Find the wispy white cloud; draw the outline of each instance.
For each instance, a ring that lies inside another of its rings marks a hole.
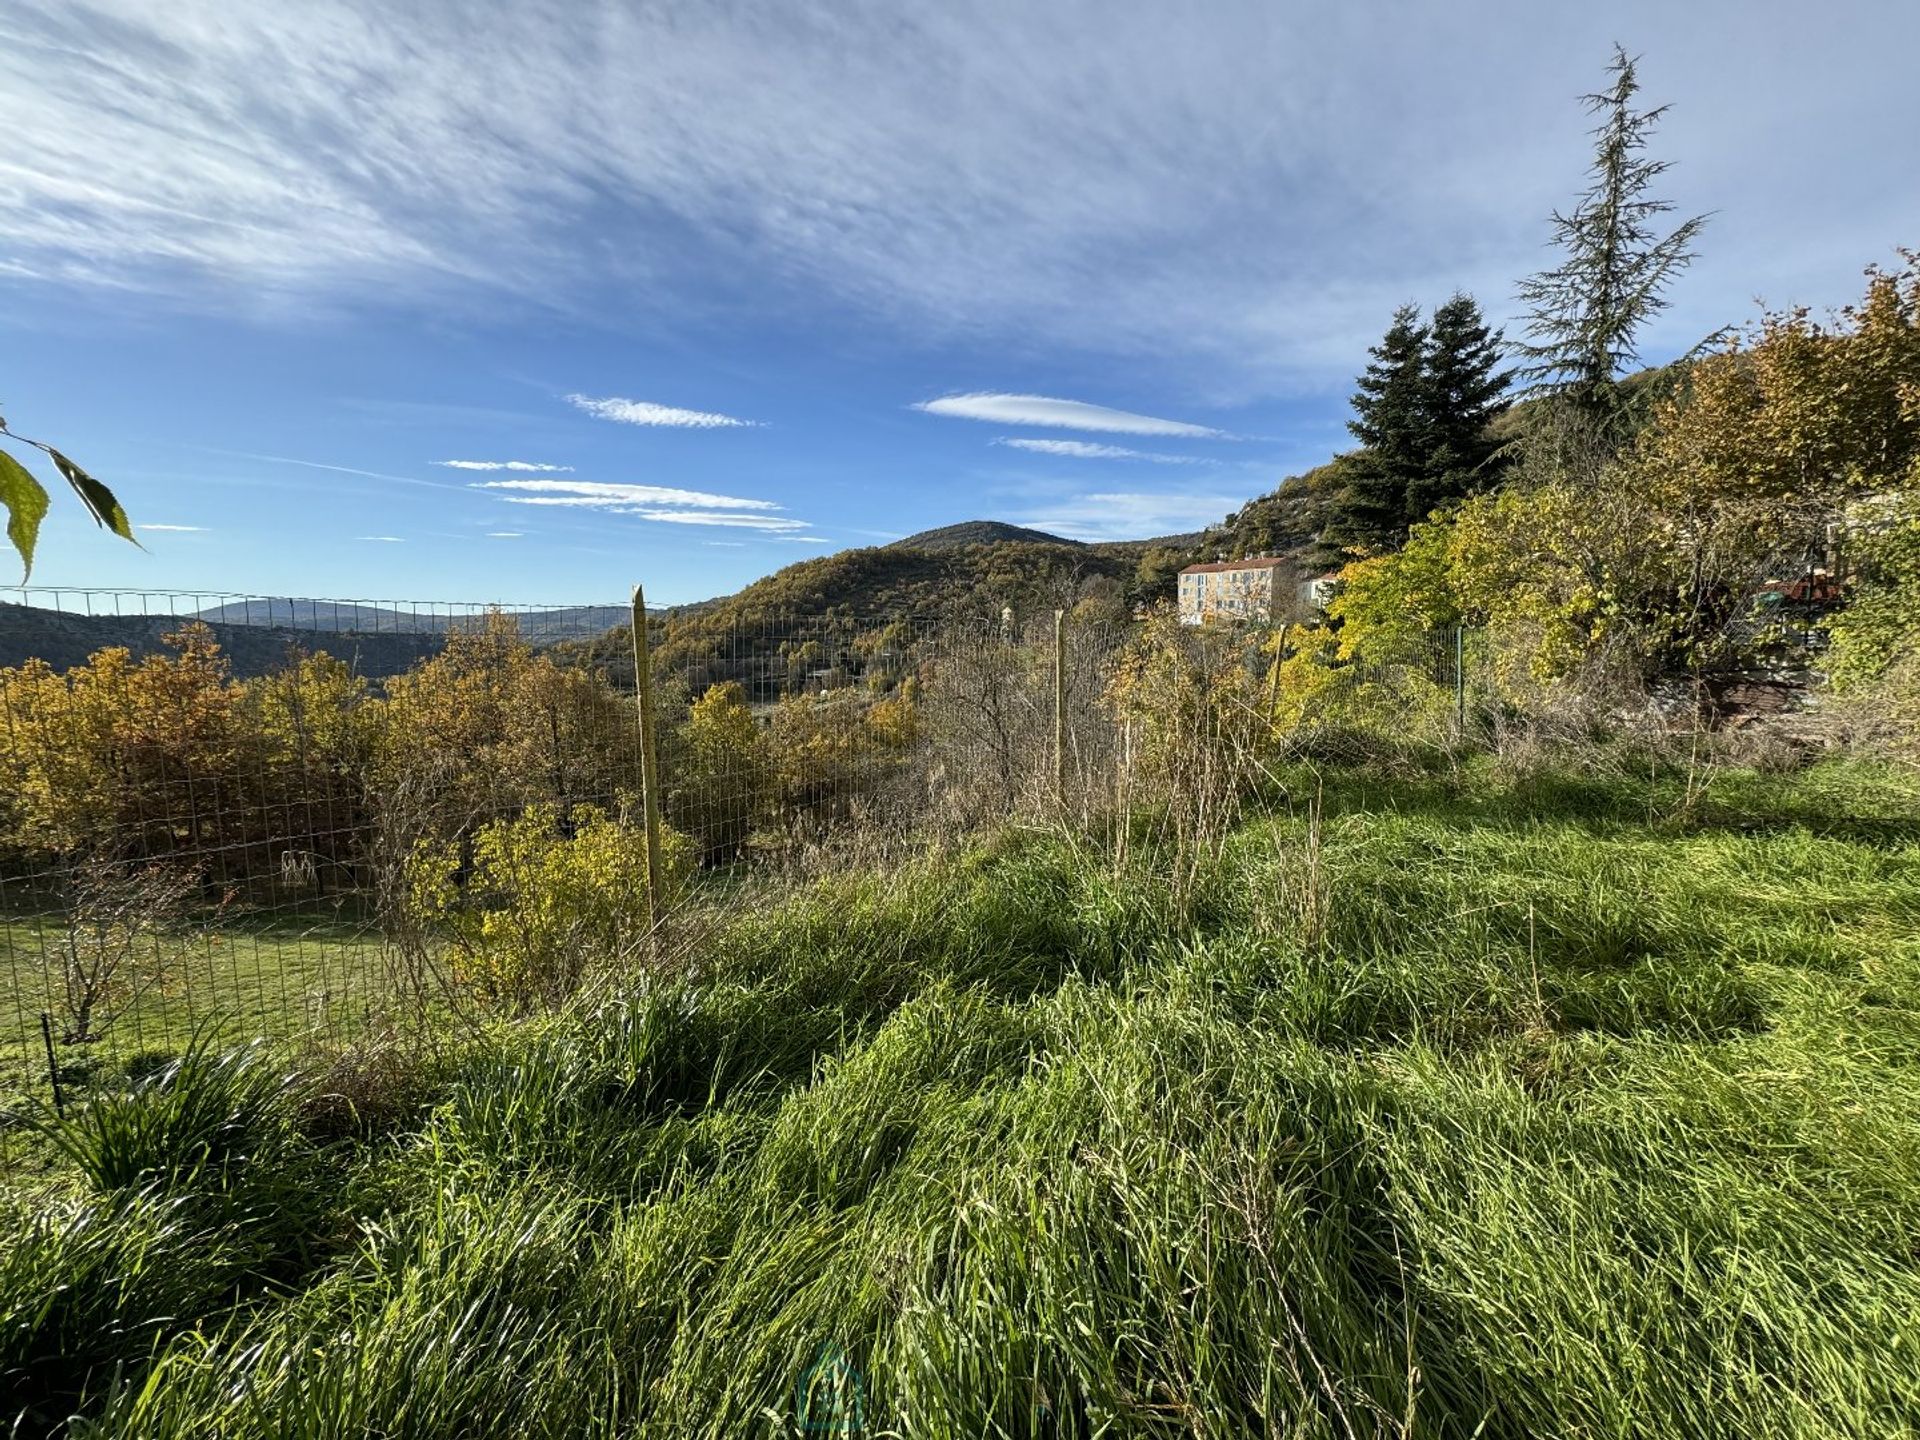
[[[632,507],[618,509],[612,512],[663,523],[750,529],[771,532],[790,532],[808,529],[810,523],[791,518],[729,512],[708,512],[681,510],[666,510]]]
[[[1144,539],[1160,535],[1189,533],[1219,522],[1243,503],[1245,497],[1181,492],[1105,492],[1073,496],[1013,518],[1017,523],[1072,538],[1090,541]]]
[[[554,479],[512,479],[473,482],[471,489],[516,492],[497,497],[512,504],[583,509],[658,523],[749,530],[779,535],[808,530],[811,523],[778,513],[785,508],[773,501],[679,488],[633,483]]]
[[[194,525],[159,523],[137,524],[135,528],[146,531],[161,532],[192,533],[204,533],[208,527]]]
[[[642,505],[690,506],[710,509],[777,510],[783,507],[764,499],[730,496],[696,490],[620,482],[516,479],[474,482],[471,488],[535,493],[502,497],[518,503],[576,506],[594,508]]]
[[[723,414],[699,411],[617,397],[595,398],[572,393],[565,398],[575,407],[598,418],[636,426],[703,429],[730,428],[758,428],[762,422],[741,419]]]
[[[486,538],[523,538],[525,532],[515,531],[491,531],[486,533]]]
[[[945,396],[915,404],[912,408],[938,416],[985,421],[1003,425],[1019,425],[1135,435],[1215,439],[1230,438],[1221,430],[1186,422],[1149,416],[1079,401],[1034,395],[991,392],[977,392]]]
[[[515,460],[499,461],[488,461],[455,459],[434,461],[435,465],[463,470],[488,472],[503,471],[549,473],[571,473],[575,467]]]
[[[360,541],[383,543],[405,543],[403,537],[388,535],[367,535],[357,537]]]
[[[1034,453],[1083,459],[1128,460],[1184,465],[1207,464],[1214,462],[1197,457],[1142,451],[1101,443],[1070,440],[1055,440],[1018,437],[1004,437],[992,443]]]
[[[317,462],[296,458],[250,452],[240,452],[212,449],[211,453],[225,454],[248,459],[376,479],[417,487],[457,490],[463,487],[455,483],[421,479],[329,463]]]

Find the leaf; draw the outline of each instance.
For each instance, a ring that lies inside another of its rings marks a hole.
[[[0,500],[8,511],[8,537],[23,560],[22,584],[29,577],[40,525],[49,507],[49,497],[37,479],[9,454],[0,450]]]
[[[121,537],[137,544],[127,515],[109,488],[86,472],[57,449],[49,448],[47,453],[89,510],[96,522]]]

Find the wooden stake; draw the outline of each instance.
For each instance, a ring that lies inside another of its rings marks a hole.
[[[632,594],[632,638],[642,759],[643,806],[646,837],[647,879],[650,927],[657,929],[663,918],[663,886],[660,831],[661,825],[653,691],[651,681],[650,644],[642,586],[635,584]]]
[[[1279,702],[1281,669],[1284,663],[1291,624],[1283,623],[1280,628],[1274,662],[1269,678],[1267,726],[1270,737],[1277,723],[1277,711]]]
[[[1056,797],[1064,805],[1066,795],[1066,707],[1064,610],[1056,609],[1054,617],[1054,772]]]

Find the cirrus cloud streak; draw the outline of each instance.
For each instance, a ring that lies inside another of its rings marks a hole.
[[[515,492],[497,497],[513,504],[590,510],[660,523],[751,530],[779,535],[808,530],[811,523],[775,512],[785,508],[770,500],[639,483],[552,479],[510,479],[474,482],[474,489]]]
[[[1215,463],[1202,458],[1136,450],[1107,444],[1072,440],[1055,440],[1018,437],[1004,437],[993,442],[994,444],[1036,453],[1074,458],[1148,461],[1155,463],[1189,465]]]
[[[594,417],[625,424],[647,427],[706,429],[731,428],[759,428],[762,422],[742,419],[718,413],[698,411],[620,397],[593,398],[580,394],[569,394],[566,398],[574,407]]]
[[[991,392],[974,392],[946,396],[914,404],[912,408],[937,416],[985,421],[1003,425],[1017,425],[1133,435],[1213,439],[1233,438],[1221,430],[1190,423],[1135,413],[1080,401],[1045,396]]]
[[[656,505],[697,507],[706,509],[777,510],[783,507],[764,499],[728,496],[709,492],[636,483],[574,480],[513,480],[477,481],[473,488],[535,493],[501,497],[515,502],[605,508],[623,505]]]
[[[451,459],[432,462],[438,466],[470,471],[489,472],[505,471],[541,473],[571,473],[575,467],[517,460],[493,461]]]

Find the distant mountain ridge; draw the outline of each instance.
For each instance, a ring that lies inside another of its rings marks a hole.
[[[444,631],[382,629],[334,630],[294,624],[242,623],[205,619],[236,677],[252,677],[281,669],[293,655],[323,651],[350,664],[358,674],[377,680],[400,674],[422,659],[438,654],[444,644]],[[193,614],[136,614],[88,615],[11,602],[0,602],[0,667],[15,667],[37,658],[60,672],[85,664],[97,650],[122,647],[138,658],[169,652],[163,638],[204,617]]]
[[[333,634],[445,634],[475,629],[484,624],[488,609],[481,605],[457,607],[431,602],[410,606],[298,597],[250,597],[200,610],[193,616],[213,624],[256,626]],[[538,642],[596,634],[629,620],[628,608],[619,604],[538,609],[501,608],[517,619],[523,636]]]
[[[82,665],[101,648],[123,647],[137,658],[166,652],[165,637],[195,622],[208,624],[236,676],[252,677],[281,668],[293,654],[323,651],[348,662],[358,673],[375,680],[391,677],[440,652],[448,635],[475,630],[486,622],[487,608],[422,605],[407,607],[293,597],[253,597],[186,612],[87,614],[24,603],[0,602],[0,667],[14,667],[36,658],[61,671]],[[505,611],[516,619],[525,638],[538,645],[590,640],[629,622],[628,606],[604,605]]]

